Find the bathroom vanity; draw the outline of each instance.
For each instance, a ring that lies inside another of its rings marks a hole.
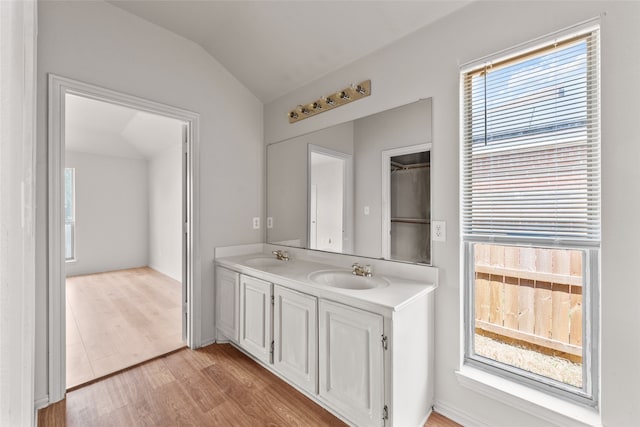
[[[349,424],[360,426],[422,426],[426,420],[433,404],[433,341],[434,291],[437,285],[437,269],[428,266],[410,265],[299,249],[289,248],[290,261],[278,260],[271,252],[281,248],[274,245],[260,244],[216,249],[216,322],[219,342],[229,341],[264,366]],[[352,275],[354,262],[371,264],[372,277]]]

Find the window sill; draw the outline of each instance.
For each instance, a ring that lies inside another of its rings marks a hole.
[[[78,260],[74,258],[74,259],[65,260],[65,263],[76,263],[77,261]]]
[[[598,411],[554,397],[516,382],[508,380],[469,366],[464,366],[459,370],[455,372],[458,382],[463,386],[492,398],[557,425],[582,427],[589,426],[602,426],[601,418]]]

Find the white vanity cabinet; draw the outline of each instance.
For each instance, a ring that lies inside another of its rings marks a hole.
[[[330,301],[319,300],[319,392],[320,398],[356,425],[367,425],[382,426],[384,422],[384,376],[383,339],[383,316]]]
[[[424,425],[434,403],[433,382],[434,286],[416,280],[389,276],[380,276],[390,284],[372,289],[342,289],[310,283],[309,274],[331,267],[298,259],[285,265],[264,262],[264,254],[220,260],[216,269],[218,331],[230,338],[237,335],[236,345],[264,366],[351,425],[385,427],[419,427]],[[258,258],[265,266],[264,271],[244,264]],[[236,313],[239,320],[234,330]]]
[[[239,305],[240,291],[239,278],[240,274],[231,270],[218,266],[217,265],[216,270],[216,324],[219,332],[232,341],[237,343],[239,338]]]
[[[306,294],[291,290],[274,284],[274,369],[288,380],[297,386],[313,394],[317,394],[317,298]]]
[[[240,275],[240,328],[239,345],[245,349],[256,358],[266,363],[271,363],[272,349],[272,294],[272,283],[252,277],[244,275]]]

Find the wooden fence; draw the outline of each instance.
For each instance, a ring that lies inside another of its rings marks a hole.
[[[577,362],[582,361],[582,252],[575,250],[524,248],[485,244],[475,244],[475,318],[476,332],[504,342],[515,343]]]

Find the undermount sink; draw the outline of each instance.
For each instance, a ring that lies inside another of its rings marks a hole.
[[[277,259],[273,257],[268,257],[255,257],[246,260],[242,263],[250,267],[263,268],[275,267],[284,266],[287,261]]]
[[[354,275],[351,271],[343,270],[321,270],[309,274],[308,279],[318,284],[339,288],[357,290],[362,290],[386,287],[390,283],[385,279],[377,276],[367,277]]]

